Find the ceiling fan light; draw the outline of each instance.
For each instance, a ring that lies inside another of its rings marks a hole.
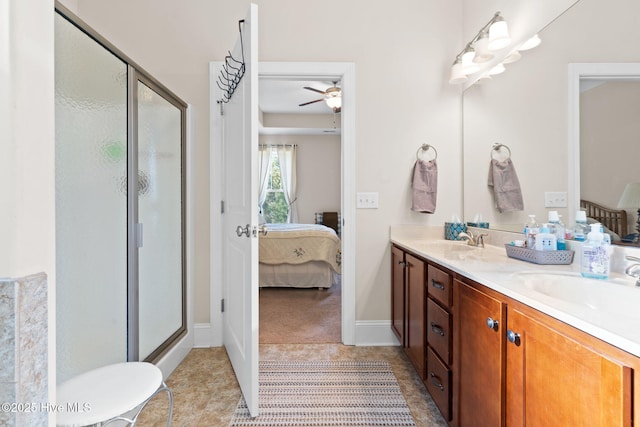
[[[341,97],[340,93],[336,93],[338,94],[332,94],[326,97],[325,100],[326,104],[332,109],[341,108]]]
[[[488,48],[492,51],[496,51],[508,46],[511,42],[508,31],[508,27],[506,21],[500,16],[498,16],[495,22],[490,26],[489,31],[489,41]]]

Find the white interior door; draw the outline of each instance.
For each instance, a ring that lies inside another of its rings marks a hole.
[[[245,73],[229,101],[222,106],[223,160],[224,173],[223,194],[224,211],[222,215],[223,263],[223,294],[225,307],[223,317],[223,341],[251,415],[258,416],[258,240],[257,235],[258,213],[258,183],[257,176],[258,130],[257,5],[251,4],[241,29],[241,34],[232,53],[233,58],[237,60],[244,57]],[[232,60],[230,65],[239,66]]]

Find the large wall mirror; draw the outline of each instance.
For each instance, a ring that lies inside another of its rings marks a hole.
[[[640,2],[632,0],[612,0],[606,3],[596,0],[580,0],[540,32],[543,44],[531,51],[523,52],[521,60],[507,66],[506,72],[484,83],[473,85],[465,91],[463,105],[464,219],[470,221],[479,213],[494,229],[521,231],[528,214],[535,214],[539,222],[547,222],[548,210],[558,210],[565,223],[572,224],[581,197],[614,209],[627,182],[640,182],[640,172],[626,164],[622,158],[636,158],[640,150],[637,144],[615,149],[617,136],[601,130],[593,134],[595,121],[583,122],[571,131],[569,88],[571,79],[577,80],[577,98],[581,102],[600,98],[600,106],[588,107],[592,114],[600,114],[600,121],[615,117],[619,128],[622,117],[628,115],[623,104],[603,100],[605,88],[613,87],[613,92],[623,92],[628,96],[634,86],[622,88],[622,83],[640,87],[640,83],[619,80],[612,82],[602,74],[597,82],[593,76],[570,74],[570,63],[640,63],[640,47],[636,42],[640,34]],[[487,179],[493,143],[509,146],[523,194],[524,211],[498,214]],[[593,153],[592,145],[596,145],[612,155],[598,155],[599,167],[580,164],[580,153]],[[567,192],[567,207],[545,207],[545,192]],[[628,233],[635,229],[635,209],[629,208]],[[621,181],[613,188],[613,176]],[[579,135],[582,127],[582,137],[572,138],[572,132]],[[640,97],[635,97],[636,104],[640,105]]]

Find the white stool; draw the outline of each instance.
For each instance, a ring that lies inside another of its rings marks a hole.
[[[155,365],[145,362],[127,362],[106,366],[81,374],[61,384],[57,389],[57,426],[84,426],[96,424],[104,425],[116,421],[124,421],[134,426],[141,411],[151,399],[161,392],[166,392],[169,400],[169,406],[167,426],[171,425],[173,398],[170,390],[163,381],[162,372]],[[138,407],[140,407],[131,418],[127,418],[123,415]]]

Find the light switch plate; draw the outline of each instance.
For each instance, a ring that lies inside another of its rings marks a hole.
[[[379,192],[357,192],[357,199],[356,208],[361,209],[375,209],[379,208],[378,201]]]
[[[545,192],[545,207],[555,207],[560,208],[567,207],[567,192]]]

